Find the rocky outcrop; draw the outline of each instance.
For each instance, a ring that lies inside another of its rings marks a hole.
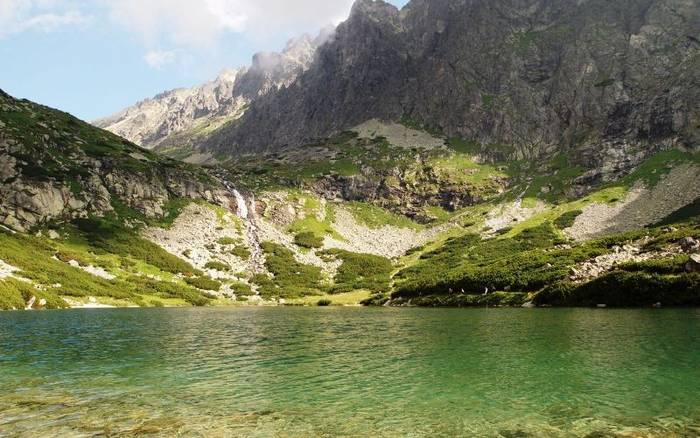
[[[106,129],[144,147],[151,149],[163,143],[165,147],[173,142],[168,140],[176,134],[187,133],[183,136],[176,136],[177,142],[195,142],[196,133],[188,131],[212,130],[226,122],[240,117],[245,111],[250,103],[259,97],[277,89],[289,85],[310,64],[317,47],[328,39],[333,31],[329,29],[321,32],[316,38],[306,35],[290,40],[282,53],[258,53],[253,58],[251,66],[222,72],[215,80],[194,88],[171,90],[140,102],[113,115],[94,122],[96,126]]]
[[[0,224],[15,230],[24,231],[52,220],[67,220],[94,215],[101,216],[114,211],[116,206],[126,206],[149,218],[164,217],[167,213],[165,206],[175,198],[201,199],[222,205],[228,202],[227,194],[218,182],[199,169],[191,168],[171,160],[164,160],[121,139],[84,123],[64,113],[26,101],[20,101],[2,93],[0,100]]]
[[[357,0],[349,19],[338,27],[334,39],[320,48],[312,66],[291,85],[255,101],[238,123],[215,132],[205,145],[209,149],[232,154],[303,145],[374,118],[407,122],[441,132],[446,136],[467,138],[482,144],[482,152],[494,159],[532,159],[564,150],[575,163],[594,170],[588,177],[589,182],[617,178],[655,151],[671,146],[695,147],[698,143],[700,85],[700,0],[628,0],[616,3],[587,0],[413,0],[401,11],[380,0]]]

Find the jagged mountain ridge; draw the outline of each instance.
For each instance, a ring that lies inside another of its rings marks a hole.
[[[625,0],[620,2],[565,0],[413,0],[401,11],[380,0],[357,0],[347,21],[338,26],[334,39],[320,48],[313,64],[293,84],[255,101],[239,122],[214,132],[204,144],[204,148],[233,155],[243,152],[276,150],[285,146],[300,146],[375,118],[404,122],[477,142],[485,154],[503,159],[530,159],[560,151],[568,152],[575,162],[593,170],[585,176],[588,180],[615,179],[654,152],[667,147],[698,147],[700,79],[700,0]]]
[[[113,115],[93,122],[97,126],[110,131],[146,148],[153,149],[173,135],[195,129],[214,129],[231,120],[235,120],[243,114],[250,103],[259,97],[279,88],[290,84],[303,71],[310,65],[317,47],[327,40],[332,34],[333,30],[329,28],[322,30],[316,38],[306,34],[290,40],[282,52],[263,52],[255,54],[250,66],[231,70],[225,70],[214,80],[197,87],[171,90],[140,102]]]

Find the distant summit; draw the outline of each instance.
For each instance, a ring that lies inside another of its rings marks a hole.
[[[251,66],[238,69],[223,70],[215,80],[194,88],[167,91],[142,101],[111,116],[95,121],[94,125],[108,130],[148,149],[153,149],[175,134],[182,134],[186,137],[208,132],[232,120],[238,119],[245,111],[252,101],[263,95],[292,83],[300,73],[307,69],[312,61],[317,48],[333,34],[333,28],[328,28],[321,31],[316,38],[306,34],[289,41],[281,53],[267,52],[257,54],[253,57]]]

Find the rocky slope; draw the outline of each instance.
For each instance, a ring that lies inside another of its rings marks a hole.
[[[0,91],[0,213],[0,224],[13,229],[23,231],[53,220],[67,220],[94,215],[102,216],[111,212],[140,214],[147,218],[162,218],[168,215],[168,206],[180,198],[202,199],[218,203],[228,203],[225,191],[203,171],[153,154],[112,134],[93,127],[67,114],[24,100],[18,100]]]
[[[108,130],[146,148],[151,149],[165,143],[164,147],[182,146],[196,142],[196,138],[225,124],[240,117],[252,101],[270,92],[289,85],[302,72],[308,67],[318,46],[327,40],[333,31],[329,29],[323,31],[315,39],[307,34],[290,41],[281,53],[259,53],[254,56],[251,66],[238,69],[225,71],[213,81],[194,88],[168,91],[138,103],[113,115],[94,122],[95,125]],[[172,138],[176,133],[181,135]]]
[[[380,0],[357,0],[347,21],[340,25],[333,40],[320,48],[313,64],[292,85],[255,101],[239,122],[216,131],[204,145],[209,149],[234,155],[241,152],[275,150],[287,145],[300,146],[376,118],[407,123],[475,142],[485,155],[498,159],[531,159],[564,151],[590,172],[581,177],[581,184],[616,179],[656,151],[671,146],[697,148],[700,88],[700,0],[626,0],[618,3],[589,0],[413,0],[401,11]]]

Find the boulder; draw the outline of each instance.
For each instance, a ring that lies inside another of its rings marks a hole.
[[[700,272],[700,254],[695,254],[691,255],[689,260],[686,264],[686,271],[689,272]]]
[[[682,250],[687,253],[698,252],[700,249],[700,244],[697,240],[692,237],[685,237],[680,240],[679,244]]]

